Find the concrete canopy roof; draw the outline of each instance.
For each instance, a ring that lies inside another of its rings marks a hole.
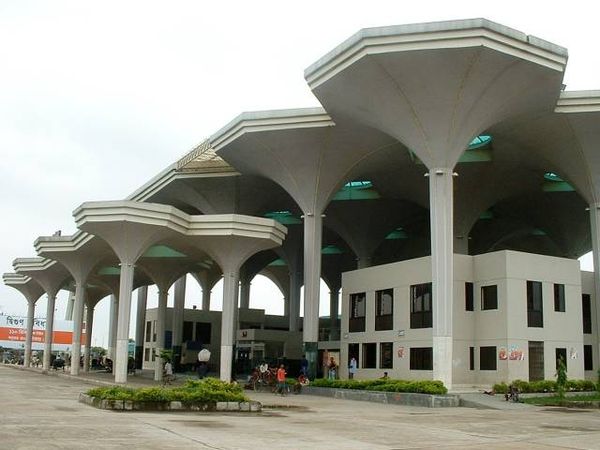
[[[44,294],[44,289],[33,279],[31,277],[15,273],[4,273],[2,277],[5,285],[12,287],[16,289],[23,294],[23,295],[29,303],[34,303]]]
[[[13,262],[13,267],[17,273],[33,278],[44,290],[48,294],[53,296],[71,279],[71,275],[64,266],[57,262],[46,258],[35,257],[33,258],[16,258]]]
[[[222,249],[228,246],[227,241],[238,242],[252,240],[268,242],[270,246],[282,245],[287,229],[273,220],[233,214],[200,216],[191,216],[170,206],[128,201],[116,201],[112,202],[91,202],[85,203],[73,212],[78,227],[108,240],[120,259],[136,262],[150,246],[160,242],[178,242],[182,245],[201,248],[219,262],[215,245],[217,240]],[[200,241],[206,249],[197,245]],[[128,227],[127,232],[123,232],[123,227]]]
[[[395,140],[382,133],[356,123],[345,126],[335,125],[329,116],[320,107],[311,109],[254,112],[241,114],[229,124],[211,137],[211,143],[218,154],[235,165],[243,173],[257,174],[273,180],[285,189],[297,203],[304,213],[321,213],[331,198],[344,183],[351,178],[356,165],[370,155],[388,146],[396,144]]]
[[[393,27],[363,30],[309,68],[305,73],[309,86],[338,125],[344,117],[380,130],[397,139],[417,154],[428,168],[453,168],[470,141],[487,128],[510,117],[534,111],[548,111],[553,109],[560,89],[567,58],[565,49],[482,19]]]

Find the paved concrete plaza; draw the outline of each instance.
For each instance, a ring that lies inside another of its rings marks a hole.
[[[464,408],[432,409],[375,404],[299,395],[282,398],[269,394],[251,395],[267,405],[274,406],[257,415],[209,413],[121,413],[94,409],[77,402],[78,393],[91,386],[78,379],[48,376],[0,365],[1,448],[11,449],[92,448],[128,448],[163,449],[167,448],[254,449],[278,448],[293,449],[407,449],[411,448],[530,449],[565,448],[600,449],[600,411],[586,411],[527,407],[504,411]]]

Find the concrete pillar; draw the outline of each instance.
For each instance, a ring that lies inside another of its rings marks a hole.
[[[182,276],[175,284],[174,301],[174,306],[172,322],[172,342],[173,366],[174,370],[178,370],[180,365],[182,346],[182,341],[184,314],[187,275]]]
[[[75,280],[76,284],[75,301],[73,312],[73,332],[71,354],[71,375],[78,375],[80,366],[79,367],[81,352],[81,337],[83,316],[85,299],[85,282],[82,278]]]
[[[70,321],[72,320],[73,315],[73,311],[75,300],[75,293],[73,292],[69,292],[65,313],[65,320]]]
[[[357,259],[357,269],[361,269],[371,267],[372,265],[372,257],[369,255],[360,255]]]
[[[320,214],[309,214],[304,215],[304,312],[303,331],[304,353],[309,364],[309,378],[313,380],[316,376],[317,364],[319,320],[319,306],[321,263],[322,229],[322,218]]]
[[[204,311],[208,311],[210,310],[211,296],[211,290],[202,288],[202,310]]]
[[[250,280],[245,278],[245,279],[241,280],[240,287],[240,308],[249,309],[250,295],[251,284]]]
[[[116,354],[117,325],[118,321],[118,317],[119,303],[117,295],[111,295],[110,300],[109,322],[108,343],[108,351],[107,353],[109,358],[112,359],[114,365]]]
[[[598,336],[599,341],[596,346],[596,351],[600,353],[600,336],[598,332],[600,329],[600,203],[590,205],[589,208],[591,227],[592,247],[592,251],[594,271],[594,301],[596,305],[596,316],[595,325],[593,325],[592,331],[595,329],[596,336]],[[600,355],[597,355],[597,361],[600,361]]]
[[[93,319],[94,315],[94,307],[90,307],[89,304],[86,308],[85,320],[86,324],[86,330],[84,350],[83,368],[83,372],[88,372],[90,365],[90,355],[92,340]]]
[[[301,272],[297,271],[292,271],[290,274],[290,281],[289,304],[289,331],[298,331],[299,327],[300,307],[302,276]]]
[[[48,293],[47,295],[48,299],[47,304],[46,319],[46,323],[44,341],[43,368],[44,371],[48,371],[50,369],[51,357],[51,352],[53,336],[53,326],[55,307],[56,293]]]
[[[288,322],[289,324],[290,312],[290,297],[288,293],[287,297],[285,297],[283,298],[284,306],[284,317],[288,318]]]
[[[28,301],[27,318],[26,338],[25,342],[24,353],[24,367],[29,367],[31,362],[32,344],[32,340],[33,328],[35,312],[35,302]]]
[[[141,370],[143,365],[143,356],[146,315],[147,297],[147,286],[143,286],[138,289],[136,318],[135,353],[136,369]]]
[[[457,236],[454,240],[454,253],[459,254],[466,255],[470,254],[468,249],[469,245],[469,241],[468,236]]]
[[[130,319],[131,301],[133,286],[134,268],[134,264],[121,261],[118,309],[116,351],[113,366],[116,383],[126,383],[128,371],[128,346]]]
[[[432,305],[433,315],[433,379],[442,381],[450,389],[452,385],[452,370],[453,352],[452,329],[453,279],[453,170],[446,168],[437,168],[429,170],[430,205],[432,277],[433,299]]]
[[[155,345],[156,353],[154,376],[154,381],[161,381],[163,377],[163,364],[164,362],[160,355],[161,351],[165,350],[166,315],[168,298],[168,290],[165,288],[159,288],[158,297],[157,319],[156,326],[156,332],[157,336]]]
[[[221,325],[221,344],[220,367],[220,379],[227,382],[231,381],[233,368],[233,353],[236,318],[237,300],[239,271],[230,269],[224,269],[223,303]]]
[[[339,289],[333,289],[330,293],[330,336],[329,340],[339,340],[338,312],[339,304]]]

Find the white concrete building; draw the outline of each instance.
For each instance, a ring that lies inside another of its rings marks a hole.
[[[593,299],[593,290],[583,281],[590,273],[580,273],[578,261],[511,251],[500,251],[476,256],[454,255],[453,354],[453,378],[456,384],[481,385],[516,379],[531,380],[554,379],[557,357],[563,356],[570,378],[596,380],[597,354],[597,333],[584,325],[590,323],[593,312],[582,314],[582,304]],[[343,363],[353,356],[358,360],[357,378],[379,378],[385,370],[391,377],[403,379],[432,379],[433,356],[432,343],[431,257],[416,259],[347,272],[343,276],[342,331],[341,350]],[[342,376],[347,376],[347,369],[342,369]]]
[[[485,383],[502,379],[552,377],[557,353],[567,356],[570,377],[589,376],[599,363],[597,325],[600,313],[593,300],[600,297],[598,274],[580,276],[576,259],[592,249],[596,268],[600,266],[600,91],[569,92],[562,83],[569,53],[563,47],[484,19],[453,21],[362,29],[306,69],[304,76],[320,107],[243,113],[122,201],[85,203],[73,212],[78,231],[74,236],[38,238],[34,244],[40,258],[15,259],[15,274],[6,274],[4,282],[24,292],[32,318],[37,300],[43,292],[49,299],[47,317],[51,319],[57,290],[66,287],[76,291],[73,312],[77,332],[86,303],[90,322],[98,295],[112,295],[111,352],[116,359],[115,382],[127,380],[126,354],[132,290],[139,287],[137,330],[145,329],[145,285],[156,284],[159,291],[156,331],[158,349],[166,344],[168,287],[190,272],[203,287],[203,310],[210,310],[210,291],[219,278],[225,281],[219,350],[220,377],[230,379],[238,334],[236,310],[249,308],[250,281],[258,272],[270,277],[280,288],[285,299],[285,321],[291,337],[300,334],[312,377],[318,372],[320,351],[341,350],[343,368],[350,345],[368,367],[361,368],[362,377],[381,372],[381,354],[391,355],[394,375],[438,379],[446,384]],[[181,352],[185,282],[177,281],[173,319],[173,353]],[[338,311],[340,290],[344,289],[341,320],[333,313],[325,330],[319,318],[319,285],[322,278],[329,286],[331,311]],[[351,331],[350,296],[365,293],[364,332]],[[409,297],[425,309],[413,317],[424,328],[410,327]],[[464,311],[465,283],[472,283],[474,311]],[[566,311],[553,311],[551,300],[555,284]],[[393,307],[393,315],[375,314],[378,294],[384,312]],[[300,287],[304,286],[304,319],[300,322]],[[582,315],[592,333],[581,332]],[[543,327],[527,325],[528,320],[543,320]],[[137,346],[142,351],[143,331],[138,331]],[[529,294],[533,311],[522,308]],[[82,347],[73,339],[74,354]]]

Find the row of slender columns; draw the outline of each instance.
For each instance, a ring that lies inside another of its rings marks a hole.
[[[135,353],[136,365],[136,369],[141,370],[143,365],[143,347],[145,331],[145,318],[147,303],[147,296],[148,286],[143,286],[138,289],[136,322],[136,332],[135,336],[136,346]]]
[[[50,368],[51,358],[51,351],[53,335],[54,330],[53,329],[55,307],[56,293],[52,292],[48,292],[47,296],[46,325],[42,369],[47,372]]]

